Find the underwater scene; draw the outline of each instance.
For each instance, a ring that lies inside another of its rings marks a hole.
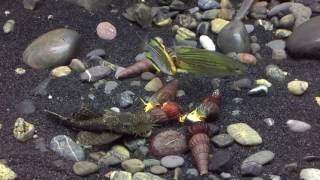
[[[320,180],[320,0],[0,0],[0,45],[0,180],[241,180]]]

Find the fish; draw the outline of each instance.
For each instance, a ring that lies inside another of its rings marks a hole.
[[[219,76],[234,75],[238,75],[243,74],[247,71],[247,67],[236,60],[218,52],[214,52],[204,49],[195,48],[189,47],[178,47],[172,48],[172,52],[170,53],[163,43],[159,37],[156,37],[147,42],[145,48],[147,51],[147,56],[157,70],[157,71],[162,72],[169,75],[175,75],[178,73],[189,73],[199,75]]]

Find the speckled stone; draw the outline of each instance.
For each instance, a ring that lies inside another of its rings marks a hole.
[[[234,138],[236,142],[240,143],[238,144],[249,146],[258,145],[262,143],[262,139],[258,133],[252,128],[247,124],[243,123],[235,123],[237,124],[232,124],[227,127],[227,130],[228,134]]]
[[[101,39],[108,40],[112,40],[116,37],[117,33],[117,31],[114,25],[113,25],[109,22],[103,22],[99,23],[96,29],[97,33],[97,34]]]

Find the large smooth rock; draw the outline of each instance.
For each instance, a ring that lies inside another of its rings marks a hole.
[[[320,22],[320,16],[313,18],[294,29],[293,33],[291,35],[288,39],[286,44],[289,55],[295,58],[312,58],[319,59],[320,61],[320,30],[319,26]]]
[[[219,48],[225,53],[234,52],[240,53],[241,52],[250,52],[251,48],[250,47],[250,40],[246,29],[244,24],[239,20],[235,20],[225,26],[218,35],[217,43]]]
[[[48,69],[63,65],[68,64],[73,56],[77,49],[78,43],[79,45],[80,35],[76,31],[69,29],[62,28],[60,29],[52,30],[42,35],[33,41],[26,49],[23,54],[23,61],[29,65],[33,68],[38,69]]]

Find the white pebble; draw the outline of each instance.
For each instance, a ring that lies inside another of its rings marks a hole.
[[[49,20],[53,19],[55,17],[52,15],[48,15],[47,19],[48,17],[48,21]]]
[[[7,10],[4,12],[5,16],[7,16],[11,14],[11,12]]]
[[[48,99],[53,99],[52,95],[48,95]]]
[[[307,180],[320,180],[320,169],[310,168],[305,168],[307,169],[302,169],[300,173],[300,179]]]
[[[311,130],[311,125],[305,122],[297,120],[288,120],[286,123],[290,130],[294,132],[305,132],[309,130],[310,128]]]
[[[113,111],[119,113],[120,113],[120,109],[117,107],[113,107],[109,109]]]
[[[200,43],[204,49],[211,51],[215,51],[216,49],[215,45],[211,38],[206,35],[201,35],[199,40],[200,42]]]

